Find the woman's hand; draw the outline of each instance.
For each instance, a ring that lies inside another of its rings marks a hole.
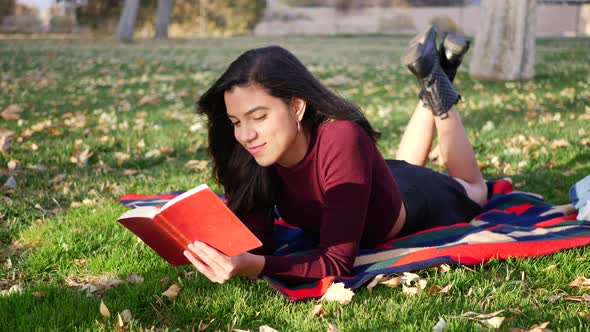
[[[219,283],[223,283],[234,276],[257,277],[261,272],[264,266],[265,261],[264,256],[255,255],[246,252],[236,256],[231,257],[227,256],[210,246],[204,243],[197,241],[188,245],[188,250],[184,250],[184,254],[195,267],[198,271],[214,282]]]

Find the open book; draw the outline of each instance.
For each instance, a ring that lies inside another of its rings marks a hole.
[[[182,252],[187,249],[188,244],[198,240],[213,247],[228,256],[234,256],[258,247],[262,244],[205,183],[172,199],[160,208],[149,206],[135,208],[124,213],[118,221],[136,235],[173,266],[191,264]]]

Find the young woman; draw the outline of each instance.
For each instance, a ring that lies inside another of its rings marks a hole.
[[[396,160],[384,161],[375,143],[380,135],[365,118],[357,106],[326,88],[288,50],[275,46],[249,50],[236,59],[198,102],[198,112],[207,116],[209,135],[209,152],[212,158],[215,179],[223,186],[229,206],[264,244],[260,249],[229,258],[206,244],[197,242],[189,245],[185,253],[196,269],[212,281],[222,283],[234,276],[269,276],[288,283],[308,282],[330,275],[345,276],[350,274],[359,248],[370,247],[390,239],[433,227],[471,220],[485,202],[487,189],[459,116],[453,105],[460,98],[449,82],[469,45],[462,38],[447,36],[437,52],[435,43],[436,31],[432,28],[413,39],[404,57],[404,62],[416,76],[422,86],[421,98],[428,103],[419,102],[402,138]],[[274,207],[286,222],[299,227],[318,241],[316,249],[299,256],[273,256]],[[448,170],[448,177],[423,167],[436,129],[442,157]]]

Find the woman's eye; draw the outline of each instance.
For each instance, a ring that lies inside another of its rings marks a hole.
[[[233,125],[234,127],[238,125],[240,122],[239,121],[237,122],[230,122],[232,127]]]
[[[266,116],[266,114],[262,115],[258,117],[253,118],[256,120],[261,120],[265,118]]]

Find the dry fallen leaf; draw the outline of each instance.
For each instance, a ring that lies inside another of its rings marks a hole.
[[[259,327],[259,332],[279,332],[279,331],[267,325],[264,325]]]
[[[505,319],[505,317],[499,316],[495,316],[497,317],[493,317],[486,320],[482,320],[481,322],[484,326],[497,329],[500,328],[500,327]]]
[[[577,278],[568,284],[570,286],[579,288],[584,289],[590,289],[590,279],[587,278],[583,276]]]
[[[510,332],[552,332],[552,330],[546,328],[549,324],[549,322],[545,322],[540,324],[535,324],[528,329],[518,328],[509,328],[505,331]]]
[[[400,285],[402,281],[402,276],[393,276],[387,280],[384,280],[380,281],[380,284],[387,286],[391,288],[392,288],[396,287]]]
[[[62,173],[55,176],[51,181],[50,179],[49,183],[59,183],[63,181],[66,177],[67,175],[66,173]]]
[[[163,291],[162,295],[168,297],[170,301],[171,300],[174,300],[177,296],[180,290],[180,286],[176,284],[172,284],[164,293]]]
[[[422,279],[417,275],[409,272],[404,272],[402,279],[402,292],[407,294],[418,295],[425,289],[427,282],[426,280]]]
[[[41,299],[45,297],[45,293],[40,291],[37,291],[32,293],[33,296],[39,299]]]
[[[327,316],[327,312],[323,309],[322,304],[318,304],[316,305],[315,305],[311,312],[311,316],[313,317],[318,316],[318,317],[323,318],[326,316]]]
[[[331,332],[340,332],[340,330],[334,325],[329,323],[328,326],[328,330],[326,331]]]
[[[117,313],[117,324],[118,330],[123,330],[125,325],[125,324],[122,318],[120,313]]]
[[[159,103],[161,98],[159,94],[155,94],[153,95],[145,96],[139,101],[138,105],[141,106],[147,104],[153,105]]]
[[[471,312],[471,311],[461,314],[460,317],[464,317],[479,320],[489,319],[490,318],[495,317],[502,313],[505,310],[499,310],[494,312],[486,314],[482,313]]]
[[[13,172],[17,170],[17,169],[20,164],[20,162],[19,161],[15,159],[12,159],[8,161],[7,165],[9,172],[13,173]]]
[[[23,108],[15,104],[11,104],[1,112],[0,113],[0,117],[7,121],[10,120],[19,120],[20,118],[20,114],[23,110]]]
[[[337,301],[344,305],[350,303],[354,294],[350,289],[345,288],[343,283],[332,283],[326,292],[321,298],[320,301]]]
[[[17,183],[15,178],[12,176],[10,176],[3,185],[5,187],[9,189],[15,189],[17,187]]]
[[[100,312],[103,317],[110,318],[111,316],[111,315],[109,310],[102,300],[101,299],[100,308]]]
[[[207,164],[209,163],[205,160],[189,160],[186,164],[185,162],[185,167],[197,170],[203,170],[207,169]]]
[[[378,275],[374,277],[374,278],[367,286],[367,288],[370,294],[372,293],[372,289],[386,276],[383,274],[378,274]]]
[[[439,318],[439,320],[435,326],[433,327],[433,331],[436,332],[442,332],[446,330],[447,329],[447,325],[446,321],[442,318]]]
[[[130,176],[138,174],[140,172],[137,170],[129,169],[125,169],[123,173],[124,176]]]
[[[14,135],[14,131],[8,130],[10,129],[0,128],[0,152],[5,152],[9,151],[11,146],[10,144],[10,140],[13,135]]]
[[[443,273],[445,273],[451,270],[451,266],[448,264],[444,263],[436,266],[438,272]]]
[[[91,148],[87,147],[83,150],[75,149],[72,153],[72,155],[69,160],[72,163],[74,163],[80,166],[86,164],[87,160],[93,155],[93,152],[90,152],[90,149]]]
[[[434,285],[429,288],[428,293],[429,294],[435,293],[436,294],[448,294],[451,289],[453,285],[453,283],[450,283],[450,284],[444,287],[444,288],[438,285]]]
[[[138,275],[134,272],[132,272],[132,273],[128,275],[127,280],[128,282],[133,283],[142,283],[144,282],[144,278],[143,277]]]
[[[590,302],[590,294],[584,294],[580,296],[566,296],[562,298],[565,300],[580,302]]]
[[[123,322],[127,323],[131,321],[132,319],[132,315],[129,309],[124,309],[120,314],[121,319],[122,317]]]

